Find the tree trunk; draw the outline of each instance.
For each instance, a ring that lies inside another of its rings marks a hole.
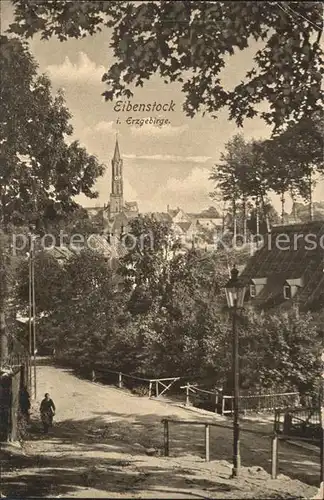
[[[281,194],[281,224],[284,224],[285,220],[285,194],[284,190]]]
[[[259,243],[260,227],[260,218],[259,203],[259,199],[257,196],[256,201],[256,227],[257,243],[257,247],[259,247]]]
[[[5,307],[4,300],[3,302],[0,306],[0,344],[1,348],[0,357],[0,366],[4,366],[8,358],[8,340],[6,324],[5,315]]]
[[[226,215],[225,217],[226,207],[226,202],[225,200],[223,204],[222,219],[222,234],[224,234],[225,230],[225,219]]]
[[[243,196],[243,202],[242,206],[243,214],[243,239],[245,245],[247,241],[247,206],[247,201],[246,196]]]
[[[291,188],[290,193],[290,194],[292,201],[292,215],[295,223],[296,222],[297,222],[296,202],[296,196],[293,190]]]
[[[7,283],[6,255],[6,233],[0,229],[0,278],[1,282],[0,299],[0,348],[1,350],[0,354],[0,358],[1,366],[3,366],[8,357],[8,341],[6,323],[6,305]]]
[[[234,246],[236,245],[237,233],[237,222],[236,205],[236,201],[237,200],[233,199],[233,240]]]
[[[3,226],[5,230],[6,229],[8,224],[6,213],[6,197],[7,185],[2,184],[2,185],[0,188],[0,198],[1,202],[0,207],[0,222]]]
[[[263,194],[262,196],[261,194],[261,201],[262,209],[263,221],[265,222],[266,228],[267,233],[270,233],[271,229],[270,221],[269,220],[269,216],[266,207],[266,205]]]
[[[309,182],[309,220],[312,221],[314,217],[313,202],[313,185],[312,178],[312,174],[310,171],[308,180]]]

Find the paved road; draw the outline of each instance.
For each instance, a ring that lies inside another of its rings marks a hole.
[[[51,366],[39,366],[38,371],[38,399],[35,406],[36,410],[44,393],[49,392],[57,407],[54,430],[46,439],[41,435],[39,422],[32,430],[31,440],[27,442],[27,450],[33,457],[27,459],[23,470],[9,472],[6,476],[4,492],[27,497],[37,494],[50,496],[55,494],[81,496],[110,496],[119,497],[123,495],[134,496],[133,491],[145,483],[141,498],[147,497],[150,485],[154,489],[153,498],[168,488],[169,498],[188,498],[188,494],[194,498],[247,498],[252,484],[261,491],[279,491],[287,484],[287,491],[292,494],[292,488],[296,488],[295,496],[305,492],[305,497],[310,498],[317,490],[307,485],[318,486],[319,470],[319,454],[283,443],[280,444],[279,463],[279,472],[289,478],[280,476],[277,481],[269,480],[269,475],[260,468],[270,471],[270,437],[243,432],[241,441],[242,465],[247,468],[243,473],[240,495],[228,481],[232,452],[232,432],[225,417],[196,412],[167,403],[133,395],[121,390],[77,378],[71,371]],[[210,463],[204,463],[204,428],[187,425],[170,425],[170,458],[154,456],[148,458],[147,453],[159,454],[159,450],[163,449],[163,433],[161,419],[166,417],[179,419],[208,421],[213,420],[224,427],[212,427],[210,439]],[[92,489],[99,484],[106,484],[104,491]],[[196,471],[195,479],[190,479],[189,468],[192,474],[193,467]],[[304,483],[288,481],[297,478]],[[174,474],[174,467],[182,473]],[[257,493],[253,493],[253,498],[260,498]],[[248,493],[244,497],[245,485]]]

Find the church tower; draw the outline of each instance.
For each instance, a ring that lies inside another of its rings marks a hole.
[[[112,184],[110,198],[110,218],[122,212],[124,207],[123,192],[123,162],[120,155],[119,147],[118,143],[118,139],[116,137],[116,141],[114,155],[112,161]]]

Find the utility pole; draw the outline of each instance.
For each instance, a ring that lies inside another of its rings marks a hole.
[[[32,246],[32,257],[31,261],[32,267],[32,298],[33,320],[33,343],[34,365],[34,397],[36,400],[37,394],[37,384],[36,375],[37,377],[36,370],[37,372],[36,365],[36,311],[35,290],[35,269],[34,254],[34,250]]]
[[[233,412],[233,469],[232,473],[233,477],[237,477],[239,475],[241,462],[240,453],[240,434],[239,411],[239,346],[238,331],[236,323],[237,315],[237,299],[234,299],[233,316],[233,322],[232,324],[233,332],[233,398],[234,405]]]
[[[29,342],[30,364],[30,379],[31,381],[33,377],[33,382],[30,387],[33,389],[34,396],[35,400],[37,396],[37,378],[36,355],[36,311],[35,288],[35,263],[34,258],[35,254],[34,249],[34,241],[33,236],[30,232],[29,238],[30,242],[29,261]],[[33,376],[32,378],[32,370],[33,372]]]
[[[28,257],[29,273],[28,277],[29,285],[29,364],[28,368],[29,386],[29,390],[31,394],[32,388],[32,263],[31,252],[32,242],[31,235],[29,235],[29,253]]]
[[[324,500],[324,350],[321,357],[322,365],[322,377],[320,387],[320,412],[321,430],[320,457],[321,462],[320,465],[320,486],[319,497],[322,500]]]

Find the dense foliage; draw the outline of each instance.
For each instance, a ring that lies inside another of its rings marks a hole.
[[[132,97],[130,85],[141,86],[157,72],[165,82],[179,82],[186,97],[184,108],[190,117],[201,111],[216,117],[218,111],[227,107],[231,119],[241,126],[246,118],[260,116],[278,132],[270,141],[246,141],[238,135],[227,144],[220,163],[211,175],[224,200],[230,203],[234,234],[240,216],[244,232],[259,232],[259,225],[277,217],[267,199],[269,190],[281,194],[284,201],[285,192],[298,193],[311,202],[314,174],[323,172],[322,149],[323,136],[321,83],[323,71],[320,43],[322,32],[320,3],[312,2],[213,2],[191,1],[135,2],[41,1],[11,0],[15,7],[15,20],[10,31],[27,38],[39,33],[44,40],[55,35],[61,40],[92,35],[106,25],[116,62],[102,77],[108,88],[104,94],[107,100]],[[212,255],[193,250],[184,253],[173,243],[168,226],[145,217],[139,217],[131,222],[130,250],[114,272],[100,253],[84,250],[60,263],[48,252],[38,252],[35,261],[39,342],[55,349],[57,358],[89,368],[96,362],[122,371],[148,375],[206,377],[214,385],[231,387],[231,321],[225,309],[223,288],[228,278],[231,255],[221,250]],[[76,142],[68,143],[65,139],[73,133],[62,92],[53,97],[48,77],[37,74],[37,66],[26,46],[19,39],[2,36],[1,41],[1,71],[2,75],[0,133],[1,150],[0,195],[0,220],[8,233],[9,223],[44,225],[57,235],[61,229],[86,235],[95,231],[83,212],[71,216],[76,207],[73,197],[81,193],[94,198],[93,185],[104,168]],[[319,358],[323,333],[321,323],[309,315],[245,311],[239,319],[241,386],[250,390],[298,390],[302,393],[314,392],[320,372]],[[232,55],[249,47],[253,39],[261,45],[243,81],[228,89],[223,85],[221,72],[230,64]],[[3,287],[0,291],[1,330],[5,328],[5,309],[10,297],[10,266],[7,239],[0,244],[0,268]],[[28,261],[22,260],[17,278],[16,294],[21,312],[26,312],[28,304]],[[268,103],[266,111],[260,111],[260,103]]]
[[[38,253],[36,260],[36,296],[39,316],[38,331],[40,346],[55,348],[57,358],[89,370],[95,363],[124,372],[149,376],[182,376],[197,380],[208,380],[208,386],[223,386],[228,391],[231,386],[231,355],[232,331],[231,320],[225,307],[224,286],[228,278],[228,265],[232,265],[231,254],[220,250],[212,254],[193,250],[183,253],[167,245],[170,230],[146,217],[140,217],[132,223],[134,233],[141,228],[154,233],[159,240],[159,246],[149,245],[137,246],[121,261],[117,271],[112,271],[102,254],[86,250],[59,264],[48,252]],[[280,313],[262,314],[248,310],[239,318],[241,373],[242,388],[249,390],[298,390],[302,393],[309,393],[316,390],[316,382],[320,370],[319,359],[322,333],[311,315],[284,314]],[[28,271],[26,262],[21,268],[17,296],[21,310],[27,307],[28,296],[27,275]],[[247,256],[242,253],[243,262]]]
[[[273,222],[285,222],[287,194],[291,197],[294,205],[295,216],[297,216],[297,200],[299,196],[308,203],[307,219],[311,220],[318,215],[313,202],[313,191],[317,181],[324,173],[323,148],[324,144],[323,125],[323,113],[313,113],[296,124],[290,123],[284,131],[267,140],[257,140],[246,141],[242,134],[235,135],[226,143],[219,162],[213,168],[210,174],[210,178],[214,184],[214,190],[210,195],[215,199],[221,199],[229,204],[229,208],[234,236],[239,228],[246,239],[248,229],[253,233],[267,232]],[[268,197],[272,192],[281,196],[281,215],[280,219],[271,206]]]
[[[0,120],[1,163],[0,178],[0,223],[7,227],[10,222],[16,225],[33,223],[40,226],[60,215],[73,211],[77,207],[72,198],[81,193],[91,198],[98,196],[93,187],[96,179],[103,174],[105,168],[76,141],[68,143],[67,138],[74,130],[69,122],[71,116],[65,104],[62,92],[53,97],[50,81],[46,76],[37,74],[37,65],[26,45],[17,38],[9,38],[1,36],[0,69],[1,73]]]
[[[105,168],[76,141],[67,141],[73,131],[70,121],[71,116],[65,104],[62,92],[53,97],[50,82],[46,76],[38,74],[38,67],[26,44],[16,37],[1,36],[0,59],[1,84],[0,101],[0,238],[0,312],[1,362],[4,363],[8,353],[8,324],[12,310],[12,290],[15,280],[13,271],[16,257],[25,258],[28,250],[28,233],[30,229],[58,234],[63,218],[66,226],[72,226],[81,233],[89,231],[89,223],[83,213],[83,221],[80,215],[73,221],[73,213],[78,207],[74,200],[75,196],[82,193],[91,198],[97,197],[97,193],[93,189],[97,177],[103,174]],[[14,245],[15,234],[19,239],[20,250],[16,256]],[[23,238],[27,244],[22,245]]]
[[[15,7],[15,22],[10,26],[13,32],[29,38],[38,32],[44,40],[56,35],[61,40],[84,37],[102,30],[105,26],[111,28],[112,32],[107,31],[116,61],[102,77],[109,87],[105,93],[106,99],[133,96],[129,85],[143,86],[145,81],[158,72],[166,83],[174,81],[180,82],[186,98],[184,109],[192,117],[197,111],[206,111],[214,116],[222,107],[228,107],[230,117],[240,126],[245,118],[251,118],[259,114],[266,122],[279,127],[293,117],[296,121],[321,107],[321,83],[323,71],[322,51],[320,44],[322,32],[322,9],[318,2],[259,2],[255,1],[241,2],[166,1],[148,2],[109,1],[94,2],[60,1],[50,2],[46,1],[28,2],[24,0],[12,0]],[[253,40],[262,44],[254,58],[254,66],[248,71],[244,80],[229,89],[223,86],[221,73],[231,62],[231,56],[250,46]],[[258,103],[268,102],[268,110],[258,111]]]

